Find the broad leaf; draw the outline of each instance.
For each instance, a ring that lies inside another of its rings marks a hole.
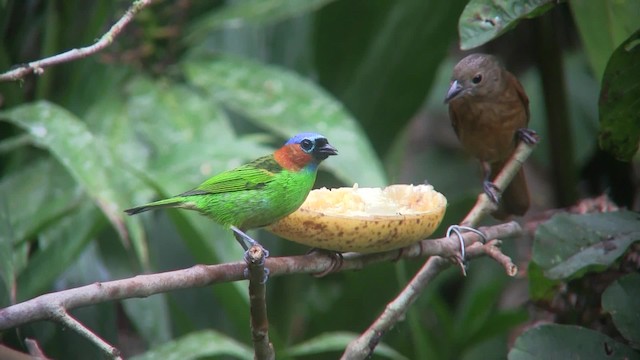
[[[80,202],[86,200],[83,192],[64,168],[54,161],[46,160],[42,161],[36,161],[11,173],[0,181],[0,193],[7,209],[7,230],[11,230],[15,245],[36,235],[40,229],[76,208]]]
[[[608,287],[602,296],[602,308],[610,314],[618,330],[631,344],[635,349],[640,349],[640,312],[638,311],[640,308],[640,274],[636,273],[632,273],[621,278]]]
[[[484,44],[503,34],[515,26],[520,20],[539,16],[554,6],[555,1],[550,0],[470,0],[461,15],[459,21],[460,48],[463,50],[468,50]]]
[[[325,353],[330,352],[343,352],[349,343],[357,338],[360,334],[345,332],[333,332],[323,334],[299,344],[293,346],[284,351],[285,356],[298,357]],[[374,354],[384,358],[401,360],[407,358],[387,345],[381,343],[377,345]]]
[[[221,27],[239,27],[249,24],[262,25],[280,21],[290,17],[303,15],[303,14],[314,11],[335,0],[309,0],[305,1],[293,0],[244,0],[228,2],[222,7],[213,10],[201,20],[193,25],[188,38],[192,41],[201,41],[204,35]]]
[[[49,150],[91,197],[118,232],[122,240],[127,245],[131,239],[141,264],[148,264],[148,255],[147,246],[143,238],[142,227],[138,219],[132,218],[124,219],[122,210],[129,205],[130,189],[126,186],[134,181],[125,182],[123,171],[117,167],[111,153],[101,139],[89,132],[84,123],[72,114],[56,105],[46,102],[37,102],[11,109],[0,114],[4,118],[31,134],[35,143]]]
[[[86,203],[77,211],[67,215],[40,233],[40,250],[30,257],[27,267],[18,276],[18,299],[22,301],[41,294],[52,287],[54,280],[64,272],[69,266],[83,251],[90,240],[96,227],[100,222],[100,212],[90,203]]]
[[[346,112],[344,108],[324,91],[311,82],[283,69],[258,63],[241,58],[225,56],[204,62],[190,62],[184,65],[190,81],[207,91],[216,99],[236,112],[280,135],[285,139],[299,132],[313,131],[325,135],[341,154],[326,161],[323,165],[333,170],[338,177],[348,184],[358,182],[364,186],[380,186],[386,183],[381,164],[363,132],[354,119]]]
[[[601,80],[607,64],[614,50],[626,39],[639,28],[638,17],[640,13],[640,3],[636,0],[572,0],[568,2],[582,41],[588,55],[592,70],[597,80]]]
[[[132,322],[134,326],[151,347],[165,343],[171,339],[171,329],[170,316],[166,300],[165,294],[158,294],[156,295],[142,299],[127,299],[122,301],[123,307],[128,317]]]
[[[622,43],[614,52],[607,65],[602,82],[599,105],[600,120],[601,124],[599,138],[600,147],[612,153],[616,158],[629,162],[637,151],[640,138],[640,87],[640,66],[640,29]]]
[[[566,279],[579,272],[609,266],[621,256],[633,242],[640,240],[640,214],[627,211],[579,215],[563,213],[557,215],[539,226],[536,232],[533,247],[533,261],[539,265],[544,271],[545,276],[551,279]]]
[[[192,333],[152,349],[141,355],[130,358],[133,360],[152,360],[156,359],[173,360],[185,360],[215,357],[232,357],[238,359],[253,359],[253,349],[252,349],[221,333],[211,330],[206,330]]]
[[[508,356],[508,360],[532,360],[563,359],[626,359],[631,360],[640,359],[640,354],[632,349],[600,333],[590,329],[569,325],[548,324],[531,328],[518,337]]]

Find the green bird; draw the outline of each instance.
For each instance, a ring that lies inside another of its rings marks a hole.
[[[314,185],[319,164],[331,155],[337,155],[337,151],[324,136],[314,133],[302,133],[292,137],[280,148],[270,155],[261,157],[249,163],[214,176],[195,188],[173,197],[124,210],[130,215],[160,208],[180,208],[198,211],[223,226],[232,230],[236,239],[245,250],[258,243],[244,232],[247,230],[266,226],[293,212],[301,206]]]

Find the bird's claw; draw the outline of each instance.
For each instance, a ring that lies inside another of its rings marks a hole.
[[[498,204],[500,199],[500,195],[501,191],[498,186],[493,183],[493,182],[486,180],[483,183],[483,189],[485,193],[493,203]]]
[[[255,245],[244,253],[243,257],[248,266],[248,267],[244,269],[243,276],[244,274],[245,279],[250,279],[249,266],[254,266],[263,267],[263,277],[260,281],[261,285],[266,283],[268,279],[270,274],[270,270],[268,268],[264,267],[265,261],[269,254],[268,250],[267,250],[259,244]],[[261,252],[260,256],[255,256],[256,250]],[[259,250],[254,248],[259,247]]]
[[[474,228],[466,226],[455,225],[451,225],[447,230],[446,236],[450,237],[451,233],[455,233],[459,239],[460,245],[460,253],[461,255],[460,260],[460,264],[462,269],[463,275],[467,276],[466,275],[466,270],[467,266],[465,246],[464,239],[461,230],[466,230],[478,234],[482,239],[483,244],[487,242],[487,237],[480,231]]]
[[[261,285],[263,285],[268,281],[270,273],[270,270],[268,268],[264,268],[264,272],[262,280],[260,282]]]
[[[536,131],[533,130],[528,128],[521,128],[517,130],[516,131],[516,135],[520,140],[529,145],[533,145],[537,143],[539,141],[539,137]]]
[[[315,248],[310,250],[307,254],[309,254],[313,252],[317,252],[325,254],[329,257],[331,261],[331,265],[326,269],[320,272],[311,274],[318,278],[323,277],[335,271],[340,270],[344,262],[344,259],[342,254],[338,252],[334,251],[327,250]]]

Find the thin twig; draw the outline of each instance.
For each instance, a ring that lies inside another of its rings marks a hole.
[[[125,27],[135,16],[138,12],[152,4],[155,0],[136,0],[126,12],[95,44],[86,47],[73,49],[50,57],[20,65],[0,75],[0,82],[5,81],[12,81],[20,79],[31,73],[39,75],[43,73],[45,68],[62,63],[68,62],[89,56],[100,51],[109,46]]]
[[[63,324],[70,329],[75,331],[80,335],[86,338],[92,342],[110,358],[113,359],[121,360],[120,351],[103,340],[74,318],[62,307],[58,307],[57,310],[52,313],[53,319]]]
[[[503,266],[507,275],[513,277],[517,274],[518,270],[517,266],[513,262],[510,257],[509,257],[502,252],[499,247],[502,241],[495,239],[490,241],[485,244],[475,243],[471,246],[477,246],[481,247],[483,252],[490,257]]]
[[[493,183],[500,189],[506,189],[514,177],[518,172],[535,147],[535,145],[530,145],[520,140],[519,144],[511,157],[502,170],[494,180]],[[495,206],[484,192],[478,196],[477,202],[462,222],[461,225],[473,227],[478,225],[484,216],[494,210]]]
[[[245,280],[244,271],[247,267],[244,261],[212,265],[197,265],[187,269],[138,276],[124,279],[92,284],[80,287],[42,295],[8,307],[0,309],[0,330],[6,330],[29,322],[51,319],[51,311],[58,304],[68,310],[89,305],[127,298],[139,298],[180,289],[206,286],[217,283]],[[344,254],[342,264],[337,271],[361,269],[370,264],[406,258],[426,257],[436,255],[451,257],[457,253],[457,241],[453,242],[449,237],[431,240],[425,240],[403,249],[373,254],[362,254],[350,253]],[[295,273],[305,273],[312,274],[325,272],[335,267],[335,260],[322,253],[312,253],[307,255],[286,257],[269,257],[264,264],[270,271],[271,277]],[[489,239],[496,238],[507,238],[520,235],[523,230],[515,221],[481,229]],[[470,244],[481,239],[475,234],[465,234],[465,244]]]
[[[370,357],[384,334],[405,317],[407,309],[413,304],[419,295],[433,279],[442,271],[450,266],[452,262],[440,256],[432,256],[415,275],[399,295],[387,305],[382,313],[371,325],[366,331],[348,345],[341,358],[343,360],[366,359]],[[467,251],[467,257],[472,258],[485,254],[481,246],[470,246]]]
[[[30,338],[26,338],[24,342],[27,349],[32,360],[47,360],[49,359],[44,353],[40,347],[40,346],[36,340]]]
[[[265,271],[265,255],[264,250],[260,245],[255,245],[249,249],[247,261],[249,278],[249,285],[251,324],[252,339],[254,347],[254,358],[257,360],[275,360],[275,354],[273,346],[270,342],[268,333],[269,323],[267,315],[266,296],[266,288],[265,283],[268,275]]]

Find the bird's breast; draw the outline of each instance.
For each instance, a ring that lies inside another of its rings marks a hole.
[[[480,100],[471,98],[455,99],[450,105],[451,120],[462,145],[469,152],[482,161],[494,162],[506,159],[512,152],[515,146],[515,132],[520,128],[527,127],[527,112],[522,102],[502,99],[493,100],[489,99]]]

